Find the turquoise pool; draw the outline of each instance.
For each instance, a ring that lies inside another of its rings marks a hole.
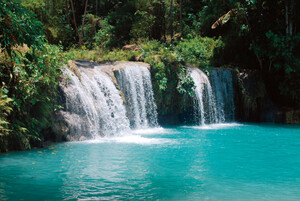
[[[47,148],[22,152],[17,152],[0,155],[0,200],[140,200],[226,200],[230,201],[239,200],[300,200],[300,126],[289,126],[257,124],[219,124],[215,125],[197,127],[191,126],[161,128],[135,131],[131,134],[118,137],[104,138],[92,141],[63,143],[53,145]]]

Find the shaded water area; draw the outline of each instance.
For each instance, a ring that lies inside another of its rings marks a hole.
[[[300,194],[300,127],[291,126],[253,124],[236,124],[216,124],[200,126],[191,126],[147,129],[131,131],[124,136],[106,137],[97,140],[56,144],[46,149],[0,154],[0,200],[133,200],[141,199],[148,200],[278,200],[299,200]]]

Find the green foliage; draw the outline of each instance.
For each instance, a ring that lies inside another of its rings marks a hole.
[[[134,22],[134,14],[136,9],[135,6],[135,1],[133,0],[129,1],[121,2],[118,4],[121,5],[114,8],[116,9],[111,10],[107,16],[108,23],[112,26],[111,32],[113,40],[110,41],[109,45],[112,47],[116,47],[124,45],[125,43],[131,39],[130,37],[130,33],[132,25]]]
[[[194,92],[195,84],[191,76],[189,75],[187,70],[185,66],[181,66],[181,68],[179,68],[179,72],[178,75],[179,81],[177,85],[177,89],[180,94],[187,94],[191,97],[193,97],[195,95]]]
[[[69,58],[73,60],[88,60],[97,62],[116,61],[135,61],[136,59],[140,54],[141,53],[129,50],[111,49],[113,50],[105,49],[101,49],[89,50],[85,48],[81,49],[71,49],[68,51],[64,53],[65,57]]]
[[[222,42],[220,39],[216,40],[206,37],[194,37],[196,38],[180,41],[176,47],[177,52],[181,55],[184,61],[190,64],[192,64],[199,67],[205,68],[210,66],[211,59],[213,55],[215,48],[220,48],[218,47],[222,46]]]
[[[273,65],[276,71],[283,72],[285,78],[280,82],[279,87],[281,94],[296,100],[300,99],[300,91],[299,87],[300,81],[300,57],[295,55],[292,50],[298,47],[299,49],[300,41],[300,34],[293,37],[287,36],[285,35],[275,34],[271,31],[266,33],[267,40],[268,38],[267,50],[259,52],[264,56],[268,57],[270,62],[269,67],[270,69]]]
[[[48,128],[51,124],[51,116],[56,103],[57,88],[60,80],[61,69],[64,59],[62,56],[61,51],[58,47],[45,44],[40,51],[38,51],[31,49],[25,52],[17,52],[14,57],[6,59],[1,65],[0,75],[2,82],[1,86],[7,94],[1,99],[5,100],[4,105],[1,104],[1,110],[7,110],[8,102],[12,110],[9,110],[10,114],[6,112],[5,121],[9,122],[6,127],[11,131],[4,133],[15,136],[17,141],[19,138],[21,145],[24,141],[24,148],[30,148],[30,140],[41,140],[41,130]],[[9,71],[11,75],[7,75]]]
[[[93,48],[93,47],[95,43],[95,36],[97,33],[97,29],[98,31],[100,27],[106,28],[106,26],[105,22],[101,21],[100,18],[92,14],[87,14],[85,17],[85,23],[83,29],[83,34],[82,39],[84,43],[85,46],[89,49]],[[82,25],[80,28],[79,26],[79,30],[82,30]]]
[[[29,47],[33,46],[36,47],[40,46],[42,42],[41,38],[43,33],[42,30],[42,23],[35,18],[33,13],[27,10],[17,1],[4,0],[0,0],[0,47],[6,50],[9,55],[11,55],[13,47],[18,45],[22,47],[24,43]]]
[[[75,30],[72,24],[71,20],[70,1],[60,0],[21,0],[22,4],[26,9],[31,11],[35,13],[38,19],[43,23],[43,28],[40,30],[44,30],[46,37],[47,41],[52,44],[57,44],[62,43],[66,47],[70,47],[76,40]]]
[[[172,45],[173,44],[162,43],[156,40],[154,40],[139,44],[139,49],[138,51],[114,49],[110,50],[103,48],[98,48],[94,50],[80,49],[70,49],[65,55],[73,59],[84,59],[98,62],[113,61],[129,61],[142,60],[150,64],[153,70],[155,86],[161,91],[165,91],[168,87],[168,83],[171,79],[177,82],[177,91],[182,94],[188,94],[189,96],[193,96],[193,90],[194,84],[187,70],[186,66],[191,65],[203,68],[208,68],[210,65],[214,50],[222,44],[221,40],[216,40],[209,38],[195,37],[197,38],[180,41],[176,44]]]
[[[95,42],[95,46],[98,47],[108,47],[113,46],[114,43],[113,34],[112,34],[114,27],[108,23],[107,19],[105,19],[100,21],[101,29],[95,34],[94,38]]]
[[[193,97],[193,90],[194,84],[192,80],[187,71],[186,64],[193,65],[202,68],[206,68],[210,66],[211,60],[213,56],[214,49],[222,44],[220,40],[214,40],[210,38],[195,37],[197,38],[179,41],[177,45],[169,45],[163,44],[157,41],[149,41],[146,45],[142,46],[142,54],[145,62],[150,63],[154,70],[155,74],[155,80],[160,90],[166,90],[167,86],[168,79],[173,76],[177,74],[178,81],[177,85],[177,89],[179,93],[185,93]]]
[[[6,88],[2,87],[0,90],[0,136],[2,135],[6,135],[12,131],[9,128],[9,122],[7,121],[7,117],[11,112],[12,111],[11,102],[14,101],[5,94],[9,92],[8,91]]]
[[[49,127],[52,119],[51,116],[55,106],[57,89],[60,79],[61,71],[60,69],[64,63],[64,58],[59,47],[55,46],[49,45],[43,40],[41,28],[41,23],[35,19],[33,15],[17,2],[1,0],[1,24],[0,28],[2,32],[0,44],[3,51],[0,56],[0,99],[0,137],[1,151],[5,151],[13,146],[16,149],[29,149],[32,141],[39,141],[42,137],[42,130]]]
[[[135,1],[135,7],[134,20],[131,28],[130,35],[133,39],[148,38],[149,38],[151,34],[152,28],[155,24],[156,18],[154,11],[155,7],[155,1],[152,2],[147,0],[138,0],[140,1]]]
[[[274,33],[270,30],[266,34],[269,43],[268,44],[268,50],[266,50],[260,53],[261,54],[265,55],[270,59],[268,60],[272,61],[275,68],[283,68],[286,74],[294,73],[300,70],[300,58],[295,56],[292,51],[295,47],[297,45],[299,45],[300,41],[300,34],[297,35],[293,37],[288,36]]]

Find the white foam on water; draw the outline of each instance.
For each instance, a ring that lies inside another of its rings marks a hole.
[[[170,129],[166,129],[161,127],[157,127],[155,128],[140,129],[132,130],[133,135],[134,134],[146,135],[159,134],[166,134],[175,133],[174,130]]]
[[[176,142],[173,140],[162,138],[151,138],[143,137],[139,135],[127,135],[125,136],[107,137],[100,137],[95,139],[82,141],[80,142],[78,141],[69,143],[81,143],[96,144],[101,143],[99,144],[106,143],[112,143],[131,144],[149,145],[162,144],[172,144]]]
[[[216,124],[206,124],[199,126],[183,126],[183,128],[190,128],[202,130],[217,130],[229,128],[234,127],[238,127],[242,126],[242,124],[234,123],[220,123]]]

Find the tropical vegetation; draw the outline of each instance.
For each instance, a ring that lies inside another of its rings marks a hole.
[[[178,92],[193,96],[193,83],[186,71],[186,66],[191,65],[206,69],[211,67],[230,66],[237,68],[247,68],[259,71],[263,77],[268,90],[274,101],[280,106],[299,107],[300,93],[300,18],[296,11],[300,6],[300,2],[293,0],[136,0],[98,0],[94,1],[82,0],[0,0],[0,97],[0,148],[2,152],[8,149],[26,149],[44,139],[51,125],[53,111],[58,107],[56,100],[57,89],[60,81],[61,69],[68,59],[86,59],[99,62],[106,61],[125,60],[144,61],[150,63],[154,72],[154,85],[159,92],[166,90],[170,81],[176,79]]]

